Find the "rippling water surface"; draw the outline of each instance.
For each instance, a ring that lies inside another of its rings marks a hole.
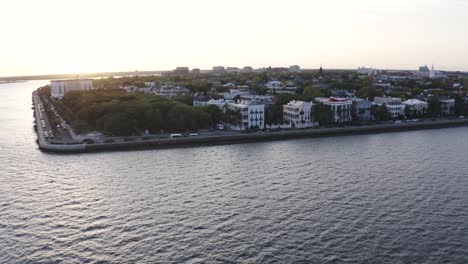
[[[69,155],[53,155],[40,152],[36,146],[31,107],[31,91],[48,82],[37,81],[29,83],[0,84],[0,263],[42,263],[46,262],[85,263],[314,263],[468,263],[468,127],[460,128],[329,138],[163,150],[156,150]]]

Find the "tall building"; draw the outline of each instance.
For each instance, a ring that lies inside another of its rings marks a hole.
[[[283,106],[283,119],[288,122],[294,127],[312,127],[314,124],[312,116],[312,112],[313,102],[296,101],[294,100]]]
[[[436,71],[434,67],[434,66],[433,64],[430,70],[429,77],[429,78],[434,79],[436,78]]]
[[[51,91],[51,97],[54,98],[62,99],[65,95],[67,93],[71,91],[88,91],[93,89],[93,80],[91,79],[72,79],[68,80],[54,80],[50,81]]]
[[[351,110],[352,108],[352,101],[342,98],[333,98],[335,97],[328,98],[318,97],[320,98],[316,98],[316,101],[323,104],[323,105],[328,106],[332,110],[333,116],[333,122],[336,123],[340,123],[351,122],[352,120]]]
[[[230,124],[230,128],[234,130],[238,130],[243,131],[248,130],[263,129],[265,124],[264,121],[265,116],[264,113],[265,109],[265,105],[263,104],[251,102],[252,103],[244,104],[229,103],[228,108],[239,113],[239,118],[234,124]]]
[[[225,67],[223,66],[215,66],[212,68],[212,72],[215,74],[220,74],[225,72]]]
[[[388,110],[393,118],[397,118],[404,115],[406,106],[402,104],[402,100],[401,98],[391,97],[375,97],[374,99],[374,103],[378,105],[385,105]]]
[[[295,73],[297,73],[301,71],[301,69],[299,65],[292,65],[294,66],[290,66],[289,71]]]
[[[425,65],[420,67],[419,68],[420,73],[421,72],[426,72],[424,73],[430,72],[430,70],[427,65]]]
[[[361,74],[370,76],[374,74],[374,70],[371,68],[362,67],[358,67],[358,74]]]
[[[173,71],[175,74],[184,75],[185,75],[189,73],[189,67],[178,67]]]

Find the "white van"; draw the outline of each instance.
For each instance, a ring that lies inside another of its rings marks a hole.
[[[170,134],[170,135],[171,140],[173,138],[177,138],[182,137],[182,134]]]

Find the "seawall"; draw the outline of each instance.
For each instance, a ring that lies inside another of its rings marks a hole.
[[[325,137],[349,135],[382,133],[443,128],[463,126],[468,125],[468,119],[455,119],[451,120],[446,120],[393,124],[388,124],[365,126],[346,127],[338,128],[329,128],[293,130],[268,132],[213,136],[205,136],[169,139],[153,139],[123,142],[101,143],[88,144],[60,145],[49,144],[41,146],[41,141],[39,141],[41,150],[52,152],[70,153],[71,152],[91,152],[115,150],[154,149],[207,145],[216,145],[280,140],[311,137]]]

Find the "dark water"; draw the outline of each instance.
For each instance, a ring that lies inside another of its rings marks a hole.
[[[51,155],[38,152],[32,127],[31,90],[45,82],[0,85],[0,263],[137,263],[468,263],[468,128],[459,128],[331,138],[164,150],[102,153],[81,155]]]

